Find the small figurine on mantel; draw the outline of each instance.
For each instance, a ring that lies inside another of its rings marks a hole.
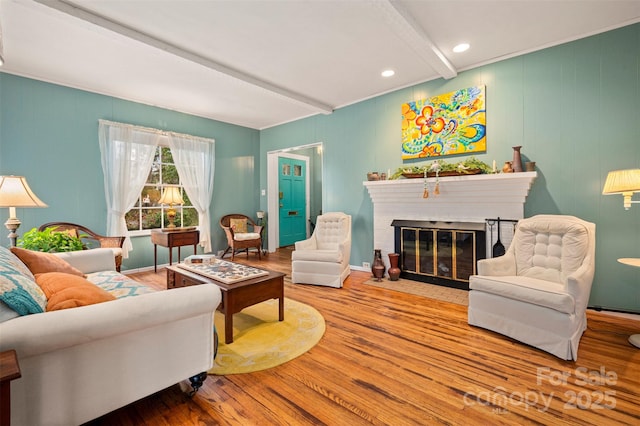
[[[502,169],[502,173],[513,173],[514,171],[512,167],[512,162],[510,161],[505,161],[504,165]]]

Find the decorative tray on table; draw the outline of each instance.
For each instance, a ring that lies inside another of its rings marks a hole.
[[[214,280],[220,281],[227,284],[232,284],[237,282],[268,275],[268,271],[220,259],[203,259],[203,263],[194,263],[190,262],[180,263],[176,266]]]

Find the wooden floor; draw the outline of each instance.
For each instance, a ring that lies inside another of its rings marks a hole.
[[[307,353],[281,366],[260,372],[222,377],[210,375],[196,396],[190,399],[174,386],[93,421],[92,425],[419,425],[444,424],[464,425],[529,424],[640,424],[640,350],[627,343],[628,334],[640,333],[640,321],[588,311],[588,329],[581,340],[577,363],[564,361],[495,333],[468,325],[466,307],[365,285],[370,273],[353,271],[342,289],[286,284],[285,296],[312,305],[322,313],[326,321],[326,332],[319,344]],[[264,257],[260,263],[252,253],[249,263],[290,274],[290,250],[284,249]],[[141,274],[135,278],[164,285],[165,270]],[[235,260],[246,262],[244,254]]]

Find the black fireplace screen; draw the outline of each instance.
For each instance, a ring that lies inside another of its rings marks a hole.
[[[485,235],[484,224],[466,223],[451,223],[424,221],[411,221],[395,220],[391,225],[395,227],[395,249],[400,255],[401,277],[426,282],[460,288],[468,289],[469,276],[476,273],[477,260],[486,258]]]

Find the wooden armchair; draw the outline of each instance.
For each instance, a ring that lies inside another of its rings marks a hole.
[[[228,246],[222,256],[223,257],[231,250],[233,261],[236,252],[246,250],[248,259],[249,248],[256,248],[257,250],[259,259],[261,259],[261,251],[262,243],[261,238],[262,226],[256,224],[252,219],[245,215],[239,214],[231,214],[223,216],[220,220],[220,225],[224,230],[227,238]],[[248,226],[253,227],[253,232],[249,232]]]
[[[100,235],[81,225],[65,222],[50,222],[40,226],[37,230],[42,231],[50,227],[55,227],[57,231],[64,231],[69,232],[73,235],[80,238],[83,242],[85,249],[96,248],[111,248],[114,252],[116,266],[116,270],[120,273],[122,261],[122,247],[125,240],[125,236],[116,236],[110,237]]]

